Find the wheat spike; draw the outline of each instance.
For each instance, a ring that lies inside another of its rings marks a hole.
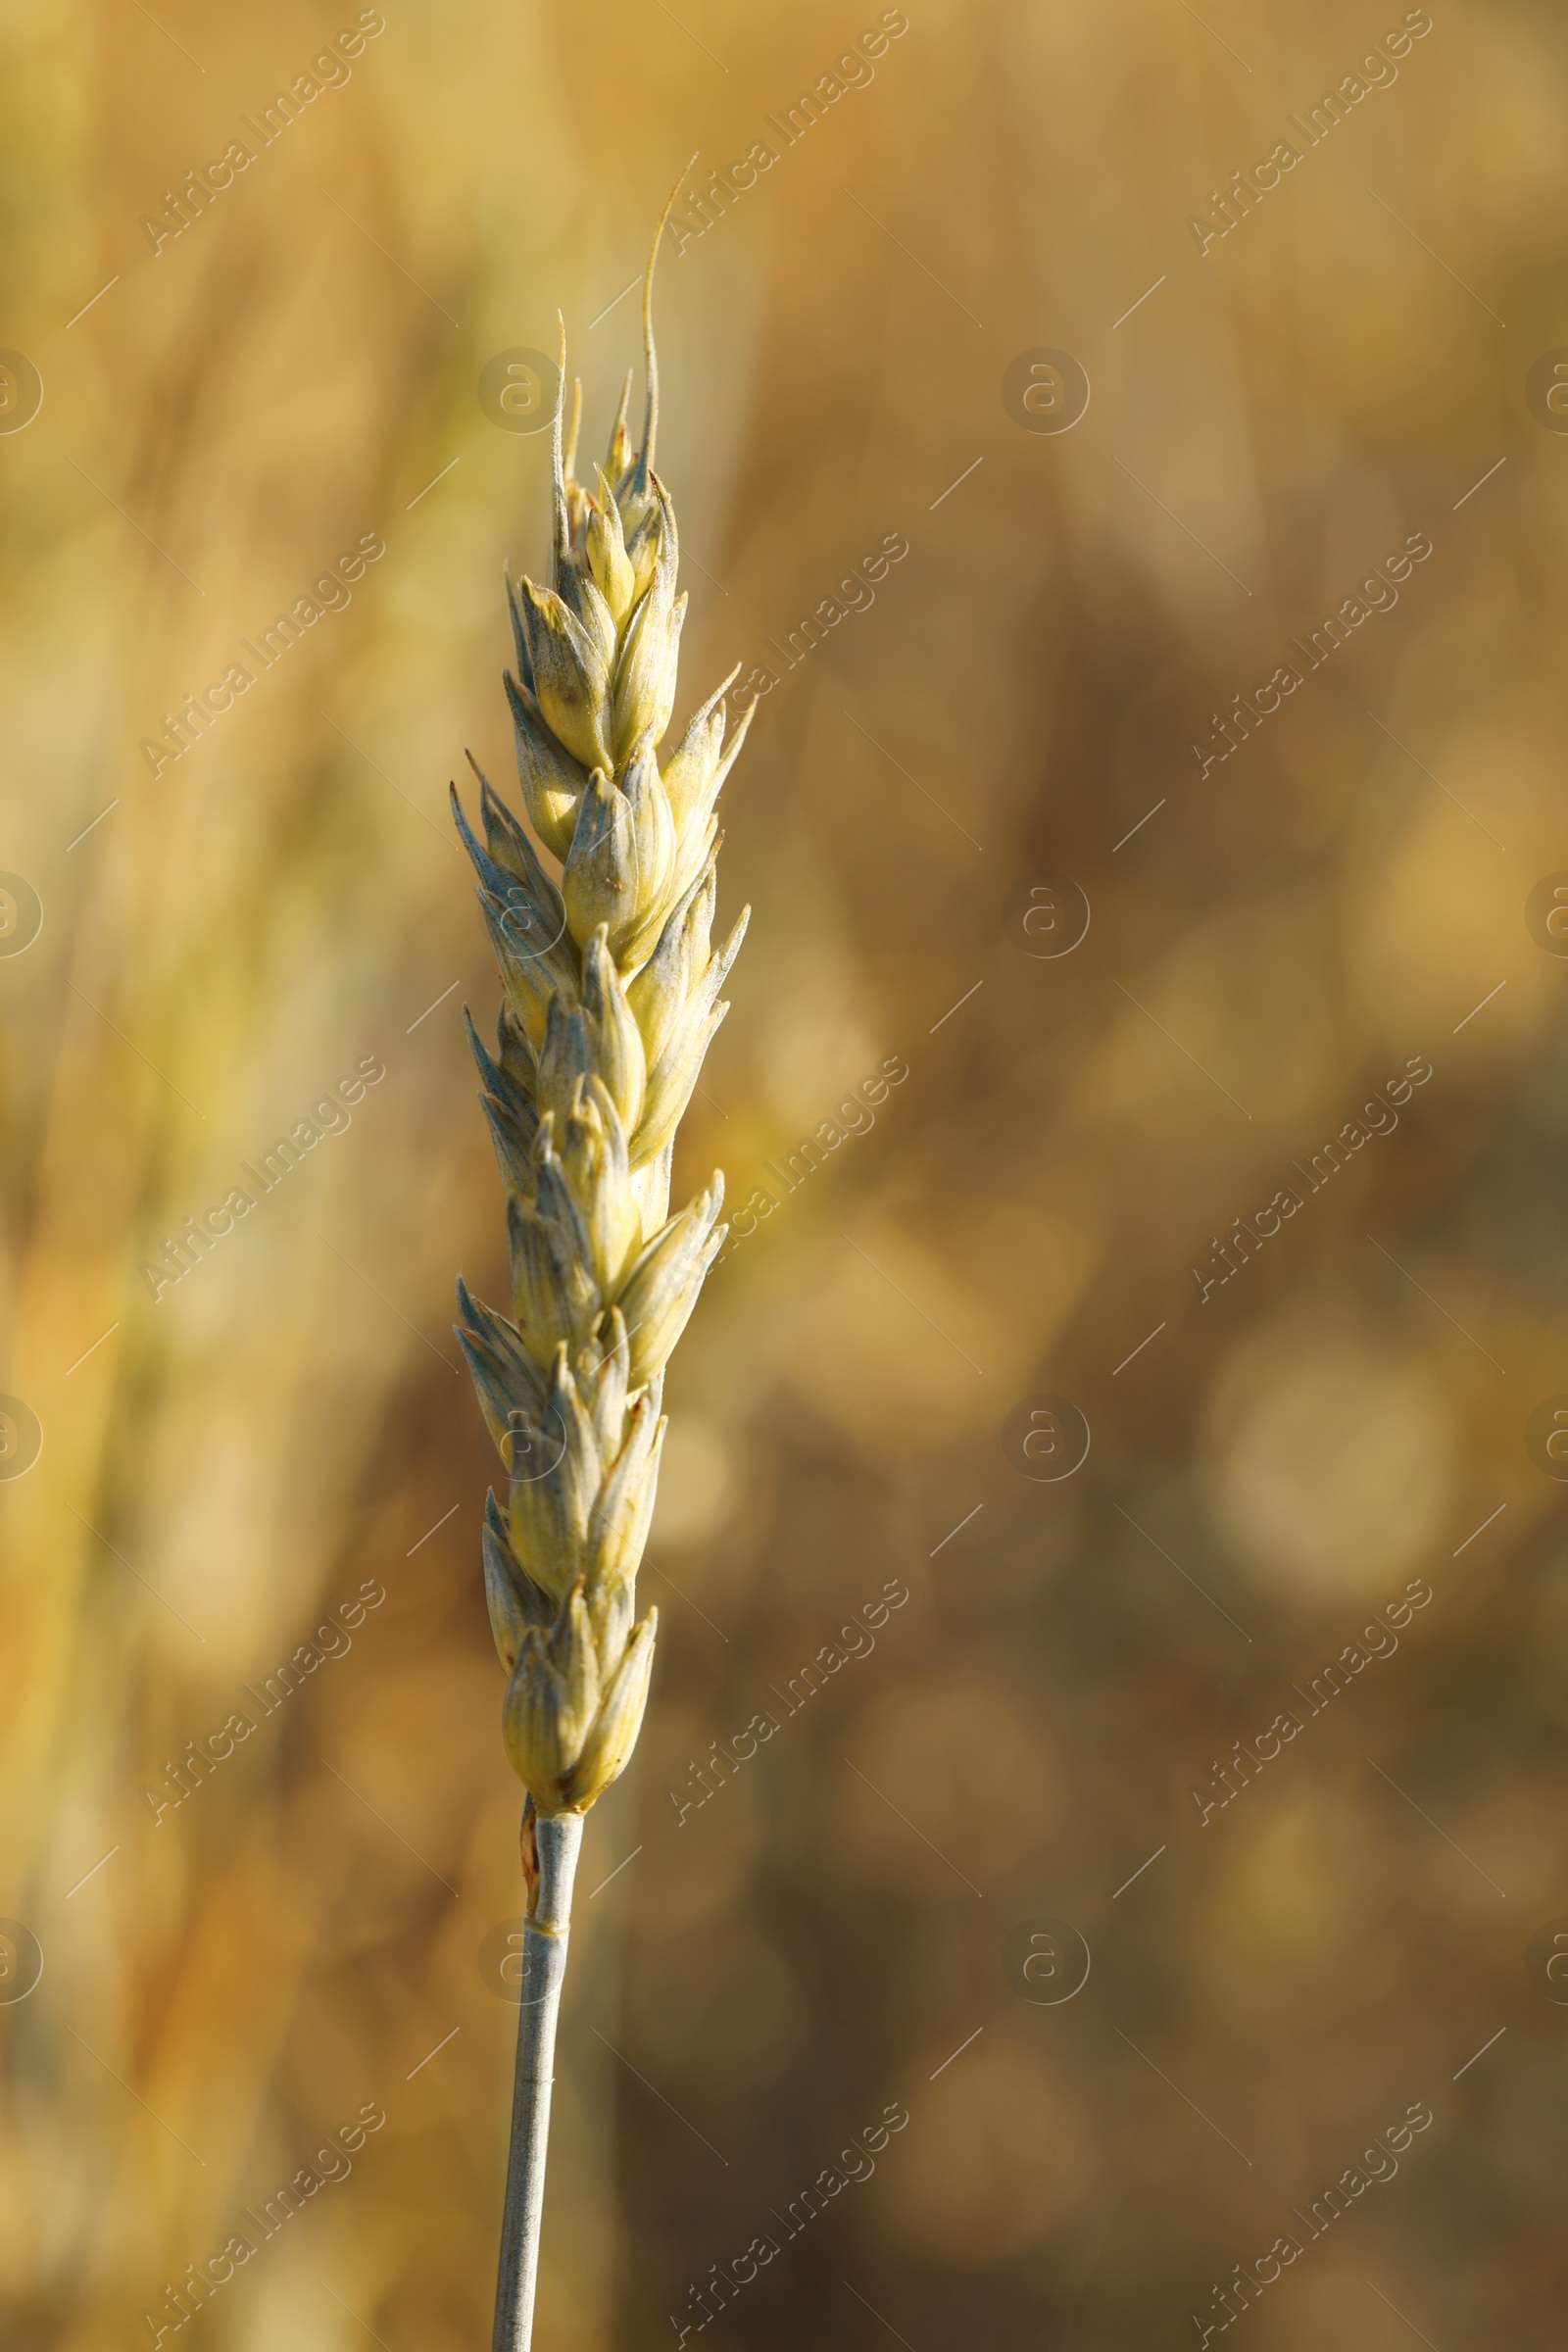
[[[506,676],[523,805],[560,879],[478,768],[482,843],[452,797],[504,986],[495,1054],[468,1029],[507,1201],[513,1315],[487,1308],[459,1281],[459,1337],[508,1477],[507,1508],[488,1495],[482,1559],[491,1623],[508,1683],[502,1721],[507,1751],[526,1790],[522,1846],[529,1890],[513,2154],[495,2340],[499,2352],[524,2352],[529,2339],[555,2023],[582,1814],[622,1771],[641,1728],[653,1658],[658,1611],[636,1621],[635,1581],[657,1491],[664,1367],[723,1240],[721,1174],[673,1217],[668,1204],[673,1139],[711,1038],[729,1006],[718,997],[751,911],[713,948],[718,793],[747,733],[750,708],[726,742],[725,678],[660,760],[673,707],[685,596],[676,592],[678,538],[672,504],[653,466],[660,391],[651,314],[654,262],[668,206],[649,257],[643,306],[647,389],[643,446],[633,454],[625,427],[626,392],[593,491],[573,478],[581,388],[564,449],[564,336],[553,434],[554,529],[551,585],[507,582],[517,673]]]

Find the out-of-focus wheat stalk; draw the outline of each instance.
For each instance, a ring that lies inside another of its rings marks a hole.
[[[502,1720],[507,1750],[525,1789],[521,1852],[528,1890],[512,2141],[494,2332],[495,2352],[524,2352],[531,2338],[555,2037],[584,1812],[621,1772],[641,1728],[658,1616],[635,1622],[635,1579],[653,1508],[664,1423],[660,1413],[664,1366],[722,1241],[720,1174],[680,1212],[667,1213],[674,1134],[726,1005],[717,995],[745,932],[747,909],[720,950],[711,949],[719,790],[745,737],[749,710],[726,748],[725,680],[698,711],[662,766],[658,755],[672,712],[685,596],[676,594],[678,538],[671,503],[653,466],[660,396],[650,305],[662,218],[645,277],[646,416],[642,449],[633,454],[625,426],[629,378],[594,495],[572,477],[581,388],[563,451],[564,351],[554,424],[552,585],[508,584],[518,674],[507,676],[523,804],[541,843],[563,864],[559,883],[490,784],[480,775],[482,844],[452,798],[504,984],[495,1055],[468,1027],[507,1200],[513,1319],[480,1304],[460,1280],[461,1340],[510,1482],[507,1510],[488,1496],[482,1559],[493,1632],[509,1680]]]

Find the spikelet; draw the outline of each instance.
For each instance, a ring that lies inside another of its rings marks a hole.
[[[642,450],[632,453],[621,410],[592,491],[573,477],[576,418],[564,456],[560,392],[553,429],[554,544],[550,586],[506,581],[518,673],[506,676],[523,809],[562,874],[553,879],[522,827],[479,771],[482,843],[452,795],[504,990],[495,1054],[467,1028],[506,1197],[512,1286],[510,1317],[477,1302],[460,1280],[458,1334],[507,1474],[506,1507],[488,1496],[482,1555],[491,1625],[509,1682],[502,1718],[507,1750],[540,1816],[583,1812],[621,1772],[638,1735],[649,1685],[658,1611],[636,1622],[634,1583],[653,1508],[664,1423],[660,1410],[664,1367],[723,1240],[721,1174],[673,1217],[667,1204],[673,1136],[726,1005],[718,994],[745,932],[747,908],[722,946],[712,947],[717,794],[745,736],[750,709],[726,745],[725,679],[660,763],[673,707],[685,595],[677,593],[678,532],[668,494],[653,467],[660,391],[651,321],[652,255],[643,291],[647,401]]]

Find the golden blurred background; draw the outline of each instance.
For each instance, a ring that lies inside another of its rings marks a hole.
[[[1567,39],[1543,0],[1408,9],[1238,0],[911,0],[905,10],[607,0],[220,11],[191,0],[16,0],[5,32],[0,420],[6,744],[0,926],[5,1087],[0,2287],[6,2352],[198,2342],[216,2352],[465,2352],[487,2343],[514,2018],[498,1958],[523,1905],[477,1539],[491,1453],[450,1329],[455,1273],[502,1295],[503,1207],[460,1023],[493,1020],[495,975],[444,804],[465,750],[508,779],[503,560],[538,574],[548,551],[548,433],[496,384],[565,326],[596,452],[637,346],[634,277],[670,180],[701,159],[660,268],[663,435],[691,596],[678,721],[737,661],[763,704],[729,791],[720,908],[757,910],[676,1171],[687,1192],[721,1162],[743,1214],[670,1373],[671,1434],[646,1586],[664,1623],[641,1751],[590,1823],[564,2029],[538,2336],[541,2352],[630,2352],[683,2342],[1130,2351],[1229,2336],[1264,2352],[1558,2342],[1568,2145],[1564,1450],[1565,817]],[[315,2185],[205,2303],[186,2283],[302,2172]],[[256,1203],[179,1268],[168,1248],[238,1188]]]

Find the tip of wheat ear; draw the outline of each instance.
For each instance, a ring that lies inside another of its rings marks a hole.
[[[453,800],[503,983],[495,1053],[468,1027],[506,1199],[512,1312],[487,1307],[460,1282],[458,1334],[505,1471],[505,1503],[489,1494],[481,1548],[491,1623],[508,1682],[502,1720],[507,1750],[540,1816],[583,1811],[621,1772],[641,1728],[658,1614],[636,1620],[635,1582],[654,1503],[664,1424],[661,1411],[664,1367],[723,1240],[721,1175],[673,1215],[668,1207],[673,1138],[726,1005],[718,994],[744,933],[746,911],[720,946],[712,943],[718,796],[752,713],[726,739],[725,680],[666,751],[686,597],[677,593],[678,532],[671,501],[653,465],[660,384],[652,319],[654,262],[678,180],[656,232],[643,287],[646,395],[642,447],[631,450],[624,394],[592,490],[574,476],[582,393],[564,436],[565,341],[552,432],[553,549],[549,585],[506,582],[517,667],[507,679],[522,806],[557,873],[500,794],[480,775],[478,832]]]

